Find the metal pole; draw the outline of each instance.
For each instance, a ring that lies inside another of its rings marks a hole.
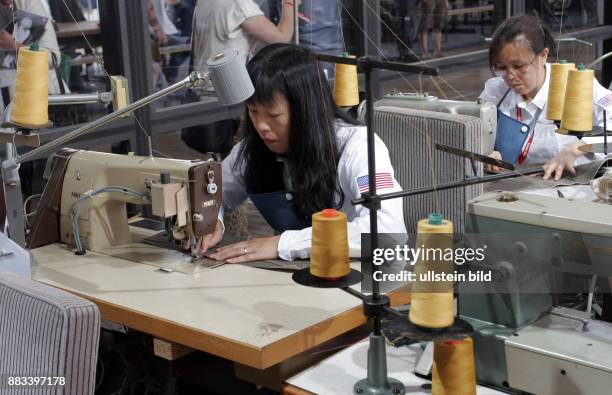
[[[366,99],[367,111],[366,115],[367,131],[368,174],[369,190],[368,192],[371,197],[376,197],[376,168],[375,145],[375,136],[373,124],[374,112],[374,96],[372,84],[372,71],[367,65],[365,70],[366,90]],[[376,203],[370,202],[369,208],[370,212],[370,252],[369,256],[371,257],[374,250],[378,248],[377,207]],[[370,262],[372,289],[373,298],[376,301],[379,297],[380,288],[378,282],[374,280],[373,262]],[[379,337],[382,333],[382,325],[380,317],[374,317],[373,321],[374,329],[373,334]]]
[[[542,168],[523,171],[516,171],[478,178],[468,180],[452,182],[435,186],[429,186],[410,190],[379,195],[377,196],[381,200],[386,200],[410,196],[449,189],[484,183],[490,182],[521,176],[526,176],[545,173]],[[362,204],[366,203],[368,199],[366,198],[358,198],[351,201],[352,205]]]
[[[78,104],[95,103],[101,102],[106,103],[112,102],[113,98],[113,92],[97,92],[95,93],[79,93],[75,94],[53,95],[48,95],[48,103],[50,106],[55,105]]]
[[[299,45],[300,44],[299,35],[299,13],[298,9],[299,7],[298,0],[294,0],[293,5],[294,30],[293,41],[295,45]]]
[[[8,236],[24,249],[26,245],[25,230],[25,216],[23,210],[23,199],[19,174],[19,166],[14,163],[14,145],[11,143],[5,143],[6,158],[1,168],[5,201],[6,214],[8,225]],[[2,115],[2,122],[9,122],[12,106],[10,102]],[[9,166],[5,166],[4,163],[13,163]]]
[[[15,160],[15,163],[19,164],[31,160],[46,156],[65,144],[106,124],[118,118],[122,115],[128,113],[145,106],[150,103],[191,84],[197,84],[204,83],[208,78],[208,74],[204,74],[199,72],[193,72],[187,77],[181,81],[149,96],[141,99],[123,108],[94,121],[44,145],[26,153]]]
[[[382,48],[381,41],[381,24],[379,19],[380,13],[380,0],[363,0],[362,11],[363,9],[363,30],[365,31],[363,41],[364,39],[364,55],[373,58],[379,59],[385,54],[379,53],[379,48]],[[380,74],[379,70],[372,70],[372,74],[371,76],[372,82],[371,86],[374,90],[373,94],[373,98],[378,98],[382,97],[382,89],[379,83],[379,78]]]

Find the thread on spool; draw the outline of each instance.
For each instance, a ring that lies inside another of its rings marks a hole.
[[[416,278],[412,288],[411,304],[409,318],[412,323],[422,328],[439,329],[452,325],[454,321],[454,281],[436,281],[433,276],[453,272],[452,254],[446,254],[453,249],[453,223],[443,219],[442,215],[434,213],[429,215],[429,218],[420,220],[417,225],[417,233],[416,248],[421,248],[422,252],[414,267],[414,271]]]
[[[312,238],[310,272],[312,275],[325,280],[336,280],[345,276],[350,273],[347,221],[347,217],[345,213],[332,209],[326,209],[312,215]]]
[[[19,48],[14,95],[12,101],[11,122],[21,126],[27,126],[42,127],[48,125],[48,53],[45,49],[39,50],[35,50],[23,47]]]
[[[354,65],[340,64],[336,64],[335,69],[334,92],[334,98],[337,105],[341,107],[347,107],[354,106],[359,104],[359,91],[357,71],[357,67]],[[349,57],[353,58],[356,56],[349,56],[346,52],[342,56],[347,58]]]
[[[569,71],[561,124],[561,129],[570,133],[575,132],[588,132],[592,131],[592,108],[594,71],[585,69],[583,65],[579,65],[577,69]]]
[[[551,65],[551,72],[549,90],[547,105],[547,119],[555,121],[559,121],[562,119],[565,96],[569,71],[575,69],[575,63],[567,63],[564,59],[559,62]]]
[[[476,395],[476,377],[473,348],[473,342],[471,338],[467,338],[459,341],[434,342],[434,359],[432,377],[432,395]]]

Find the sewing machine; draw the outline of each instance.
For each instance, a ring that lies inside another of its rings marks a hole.
[[[570,187],[541,189],[533,191],[511,192],[494,191],[483,194],[469,202],[466,223],[466,233],[473,243],[487,248],[486,260],[482,268],[493,272],[494,281],[487,283],[460,283],[459,309],[461,316],[473,325],[477,375],[480,382],[500,387],[540,394],[591,394],[608,393],[612,382],[612,324],[590,319],[591,296],[586,307],[587,312],[575,309],[555,307],[554,294],[575,293],[588,288],[594,290],[596,277],[604,278],[612,275],[612,205],[597,200],[589,185],[579,185]]]
[[[83,254],[87,250],[111,254],[132,244],[126,209],[126,204],[150,205],[152,214],[165,221],[166,233],[176,240],[189,239],[193,252],[197,238],[214,231],[221,202],[221,164],[214,161],[180,160],[62,149],[55,155],[53,167],[28,239],[28,248],[34,248],[54,242],[60,242],[76,247],[76,254]]]

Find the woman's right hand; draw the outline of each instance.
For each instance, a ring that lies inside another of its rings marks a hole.
[[[488,164],[485,164],[485,171],[490,172],[498,173],[502,171],[502,168],[500,167]],[[492,153],[488,155],[490,157],[501,161],[502,159],[501,153],[497,151],[493,151]]]
[[[208,249],[212,248],[220,242],[223,236],[224,230],[224,226],[221,221],[217,219],[217,222],[215,228],[212,233],[200,237],[197,243],[196,248],[196,255],[200,256],[205,253]]]

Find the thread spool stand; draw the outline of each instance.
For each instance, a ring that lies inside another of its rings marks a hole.
[[[353,393],[359,395],[401,395],[405,393],[404,385],[399,381],[387,376],[385,337],[382,332],[382,321],[385,316],[393,316],[394,326],[407,336],[419,334],[420,338],[429,340],[462,338],[473,332],[472,326],[457,317],[453,326],[437,331],[424,331],[410,323],[406,315],[391,308],[389,297],[380,293],[380,285],[372,278],[372,293],[368,296],[336,281],[324,281],[326,288],[338,288],[362,300],[364,316],[373,322],[373,331],[370,336],[367,364],[367,377],[357,382],[353,388]],[[382,195],[377,195],[375,180],[376,167],[375,148],[375,135],[373,123],[374,102],[372,72],[376,69],[382,69],[435,76],[439,74],[437,69],[392,62],[383,62],[365,57],[356,59],[317,54],[318,61],[325,62],[356,65],[359,71],[365,74],[367,142],[369,191],[351,202],[353,205],[362,204],[370,210],[370,257],[379,244],[377,220],[377,212],[381,207],[382,200],[409,196],[408,191]],[[293,280],[299,284],[315,287],[322,283],[319,281],[303,279],[309,268],[294,273]],[[451,187],[464,186],[464,181]],[[369,264],[373,267],[371,260]]]

